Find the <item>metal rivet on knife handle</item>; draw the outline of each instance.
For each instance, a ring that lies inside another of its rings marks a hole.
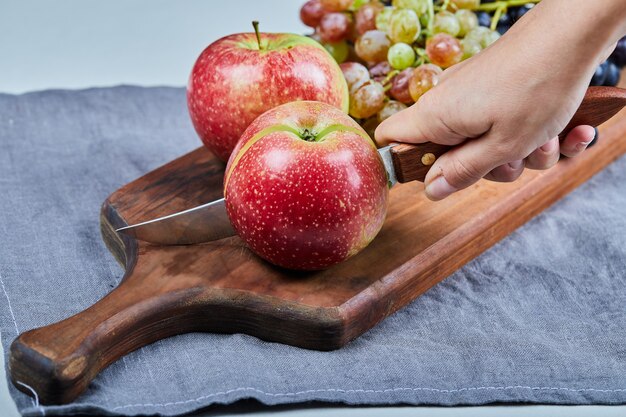
[[[436,156],[432,153],[426,153],[422,156],[421,160],[422,164],[426,166],[428,166],[432,165],[435,161],[436,160]]]

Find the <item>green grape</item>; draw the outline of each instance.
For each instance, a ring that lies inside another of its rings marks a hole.
[[[384,107],[385,92],[382,84],[371,80],[363,85],[351,94],[350,100],[349,113],[352,117],[360,119],[364,118],[368,118],[379,112]]]
[[[447,11],[441,11],[435,15],[433,23],[432,30],[433,34],[442,33],[447,33],[455,37],[459,34],[460,30],[460,23],[455,14]]]
[[[392,6],[401,9],[411,9],[416,12],[416,14],[420,15],[426,13],[428,9],[429,3],[430,0],[392,0]]]
[[[466,38],[460,41],[463,52],[462,60],[467,59],[479,53],[482,49],[480,42],[473,39]]]
[[[487,47],[500,38],[500,34],[496,31],[492,31],[488,28],[480,26],[471,30],[464,38],[473,40],[478,41],[483,49]]]
[[[369,0],[354,0],[351,6],[350,5],[350,9],[355,10],[359,9],[362,6],[369,3]]]
[[[411,66],[412,66],[415,61],[416,56],[415,52],[411,46],[405,43],[396,43],[389,48],[387,56],[387,59],[392,68],[399,70],[402,70]]]
[[[490,29],[482,26],[479,26],[471,30],[465,35],[465,39],[469,39],[477,41],[480,43],[484,36],[491,32]]]
[[[398,9],[393,12],[389,20],[387,31],[388,34],[393,43],[397,43],[401,42],[409,44],[413,43],[417,38],[421,29],[418,16],[412,9]]]
[[[378,122],[382,122],[390,117],[395,114],[407,108],[407,105],[395,100],[389,100],[384,106],[378,113]]]
[[[375,21],[376,29],[383,31],[387,31],[391,14],[393,13],[394,9],[393,7],[386,7],[378,13]]]
[[[386,34],[379,30],[371,30],[366,32],[356,40],[355,48],[356,54],[365,61],[370,62],[380,62],[386,60],[388,51],[391,43]]]
[[[460,30],[458,33],[458,37],[463,37],[473,29],[478,27],[478,19],[475,13],[470,10],[464,9],[459,9],[455,14],[460,26]]]
[[[331,54],[336,61],[340,64],[346,60],[349,54],[349,46],[346,41],[341,41],[336,43],[324,43],[323,45],[327,51]]]
[[[499,39],[501,35],[496,31],[488,31],[490,32],[484,34],[481,40],[481,47],[486,48],[493,43]]]

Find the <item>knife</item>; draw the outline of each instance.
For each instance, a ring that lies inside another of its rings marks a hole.
[[[187,245],[213,241],[236,235],[226,213],[225,199],[222,198],[205,204],[179,212],[117,229],[116,231],[149,243],[165,245]],[[423,182],[430,167],[439,157],[453,147],[428,142],[420,144],[392,144],[378,150],[388,175],[390,187],[398,183],[417,181]],[[582,103],[570,122],[559,136],[563,139],[570,130],[579,125],[597,126],[608,120],[626,105],[626,89],[611,87],[590,87],[587,91]]]

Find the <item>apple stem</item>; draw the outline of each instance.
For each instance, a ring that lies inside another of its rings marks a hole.
[[[302,139],[309,142],[313,142],[316,141],[316,136],[310,129],[306,128],[305,128],[302,133],[301,136]]]
[[[252,24],[254,28],[258,44],[259,48],[259,50],[263,50],[259,29],[259,22],[257,21],[253,21]]]

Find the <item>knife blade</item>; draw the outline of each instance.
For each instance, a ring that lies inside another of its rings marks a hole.
[[[225,206],[225,198],[217,200],[179,212],[117,229],[116,231],[146,242],[163,245],[189,245],[213,241],[236,235],[228,217]]]
[[[236,234],[227,216],[224,197],[194,208],[118,229],[116,231],[150,243],[165,245],[183,245],[207,242],[222,239]],[[389,186],[412,181],[424,181],[430,167],[438,158],[453,147],[428,142],[420,144],[392,144],[378,150],[388,176]],[[612,117],[626,105],[626,89],[610,87],[590,87],[577,111],[570,122],[559,136],[563,137],[573,128],[580,125],[598,126]]]

